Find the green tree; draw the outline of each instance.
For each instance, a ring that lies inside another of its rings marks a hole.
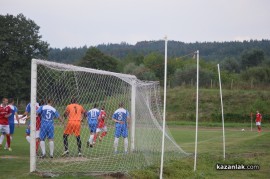
[[[119,63],[118,60],[110,56],[108,56],[104,54],[98,49],[94,47],[92,47],[88,49],[85,55],[77,64],[77,65],[85,67],[97,69],[110,71],[117,72],[119,71],[118,66]]]
[[[2,84],[1,85],[0,92],[1,96],[20,98],[27,100],[30,96],[30,90],[31,58],[46,58],[48,53],[48,48],[49,44],[41,40],[42,36],[39,33],[39,26],[35,24],[34,20],[28,19],[22,14],[15,16],[7,14],[8,15],[0,15],[0,63],[1,61],[0,71]]]
[[[264,51],[263,51],[259,49],[251,49],[253,50],[246,51],[243,53],[242,58],[241,64],[243,69],[250,68],[248,67],[253,67],[258,65],[264,61]]]

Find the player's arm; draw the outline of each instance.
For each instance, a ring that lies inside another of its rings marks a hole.
[[[20,125],[18,114],[16,110],[15,115],[15,119],[16,119],[18,123],[18,128]]]
[[[5,115],[5,118],[7,118],[11,116],[12,114],[12,112],[10,108],[9,109],[8,114]]]
[[[116,118],[113,114],[112,120],[116,123],[118,123],[123,124],[124,122],[125,121],[121,121],[114,118]]]

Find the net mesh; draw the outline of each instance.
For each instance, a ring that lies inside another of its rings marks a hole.
[[[54,101],[53,105],[62,116],[67,106],[72,98],[76,97],[79,104],[83,106],[86,111],[91,110],[96,103],[99,108],[104,105],[107,116],[105,120],[107,128],[107,134],[100,141],[98,137],[93,148],[90,148],[86,145],[90,135],[87,119],[82,120],[80,136],[82,143],[82,156],[78,156],[78,149],[75,135],[70,135],[68,139],[69,145],[69,155],[61,156],[64,151],[63,134],[68,119],[64,119],[64,124],[55,119],[54,126],[54,155],[53,159],[48,157],[44,158],[37,158],[36,163],[36,171],[41,172],[64,173],[100,173],[123,172],[142,168],[149,165],[160,163],[162,134],[162,102],[160,96],[160,87],[158,82],[148,82],[138,80],[135,76],[98,70],[51,62],[40,60],[36,60],[37,66],[37,101],[51,99]],[[114,154],[114,136],[115,124],[112,118],[113,113],[118,107],[119,103],[123,103],[125,108],[131,113],[132,121],[129,129],[128,142],[129,140],[128,154],[124,153],[124,143],[123,138],[119,138],[118,154]],[[188,155],[174,140],[166,126],[165,141],[164,160],[180,158]],[[45,140],[47,156],[49,156],[49,143]]]

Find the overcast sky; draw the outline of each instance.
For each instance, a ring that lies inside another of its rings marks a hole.
[[[139,41],[150,40],[158,40],[163,39],[166,34],[169,40],[173,40],[185,42],[222,41],[247,40],[254,39],[270,39],[270,0],[0,0],[0,14],[3,15],[9,14],[16,15],[20,13],[33,20],[40,28],[40,35],[42,35],[42,40],[47,41],[51,47],[61,48],[66,47],[79,47],[84,45],[93,46],[104,43],[117,43],[126,42],[130,44],[134,44]]]

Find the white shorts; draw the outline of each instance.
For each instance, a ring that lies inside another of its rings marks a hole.
[[[256,122],[256,126],[260,126],[261,124],[261,122]]]
[[[9,125],[4,125],[0,124],[0,129],[1,133],[10,134],[10,130]]]
[[[96,129],[96,133],[101,132],[107,132],[107,127],[105,126],[102,128],[98,128]]]

